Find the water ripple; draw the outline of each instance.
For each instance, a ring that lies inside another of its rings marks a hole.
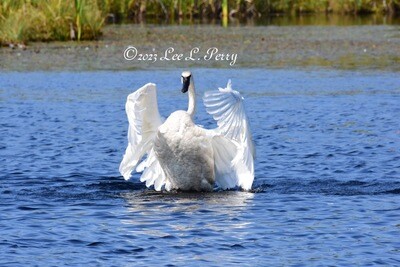
[[[157,192],[139,182],[139,175],[135,174],[130,182],[124,181],[117,171],[126,145],[127,124],[124,108],[126,97],[132,90],[150,81],[158,83],[160,111],[164,116],[177,109],[186,109],[186,96],[179,94],[180,71],[49,73],[0,73],[0,164],[2,168],[0,175],[0,266],[42,265],[49,266],[98,266],[149,266],[153,265],[176,266],[218,266],[222,264],[244,266],[338,266],[399,265],[400,193],[400,131],[398,122],[400,93],[397,73],[346,72],[342,71],[228,70],[200,69],[195,71],[198,93],[223,86],[228,78],[233,78],[233,86],[242,92],[245,98],[257,151],[255,166],[256,179],[252,191],[229,190],[209,193]],[[215,123],[199,105],[196,123],[215,128]]]

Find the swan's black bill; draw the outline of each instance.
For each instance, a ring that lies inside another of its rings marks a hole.
[[[190,80],[191,76],[186,77],[182,76],[182,82],[183,86],[181,91],[183,92],[181,93],[186,93],[188,91],[190,83]]]

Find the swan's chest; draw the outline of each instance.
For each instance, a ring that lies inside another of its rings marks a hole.
[[[190,117],[186,112],[182,111],[176,111],[170,115],[163,125],[160,126],[157,135],[157,143],[165,149],[165,145],[166,146],[175,153],[186,153],[197,155],[205,150],[210,149],[212,150],[210,139],[206,134],[204,129],[195,125]]]
[[[210,138],[206,134],[205,130],[195,125],[187,113],[178,111],[171,115],[159,129],[154,145],[156,154],[167,175],[171,180],[172,184],[177,188],[188,190],[211,190],[214,183],[214,174],[213,151]]]

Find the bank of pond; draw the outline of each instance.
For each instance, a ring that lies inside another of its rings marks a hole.
[[[367,14],[376,14],[391,17],[397,17],[400,12],[400,2],[392,0],[366,0],[362,1],[348,0],[337,1],[331,0],[271,0],[267,1],[261,0],[75,0],[71,1],[53,0],[1,0],[0,5],[0,45],[25,44],[30,41],[37,41],[96,40],[101,36],[104,25],[111,23],[139,23],[148,20],[161,20],[167,23],[179,22],[183,20],[190,21],[200,20],[205,21],[216,20],[225,27],[236,21],[256,20],[265,22],[274,17],[298,17],[307,14],[328,14],[360,16]]]

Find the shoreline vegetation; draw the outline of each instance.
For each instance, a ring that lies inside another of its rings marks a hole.
[[[96,40],[101,36],[104,25],[125,22],[134,22],[139,23],[148,18],[157,18],[172,21],[179,19],[221,19],[222,25],[227,27],[229,20],[272,16],[277,15],[294,16],[303,14],[318,13],[353,14],[357,15],[368,14],[385,14],[389,16],[398,16],[400,12],[400,0],[262,0],[67,0],[1,0],[0,5],[0,44],[4,46],[23,45],[31,41],[63,41],[74,40],[78,41],[87,40]]]

